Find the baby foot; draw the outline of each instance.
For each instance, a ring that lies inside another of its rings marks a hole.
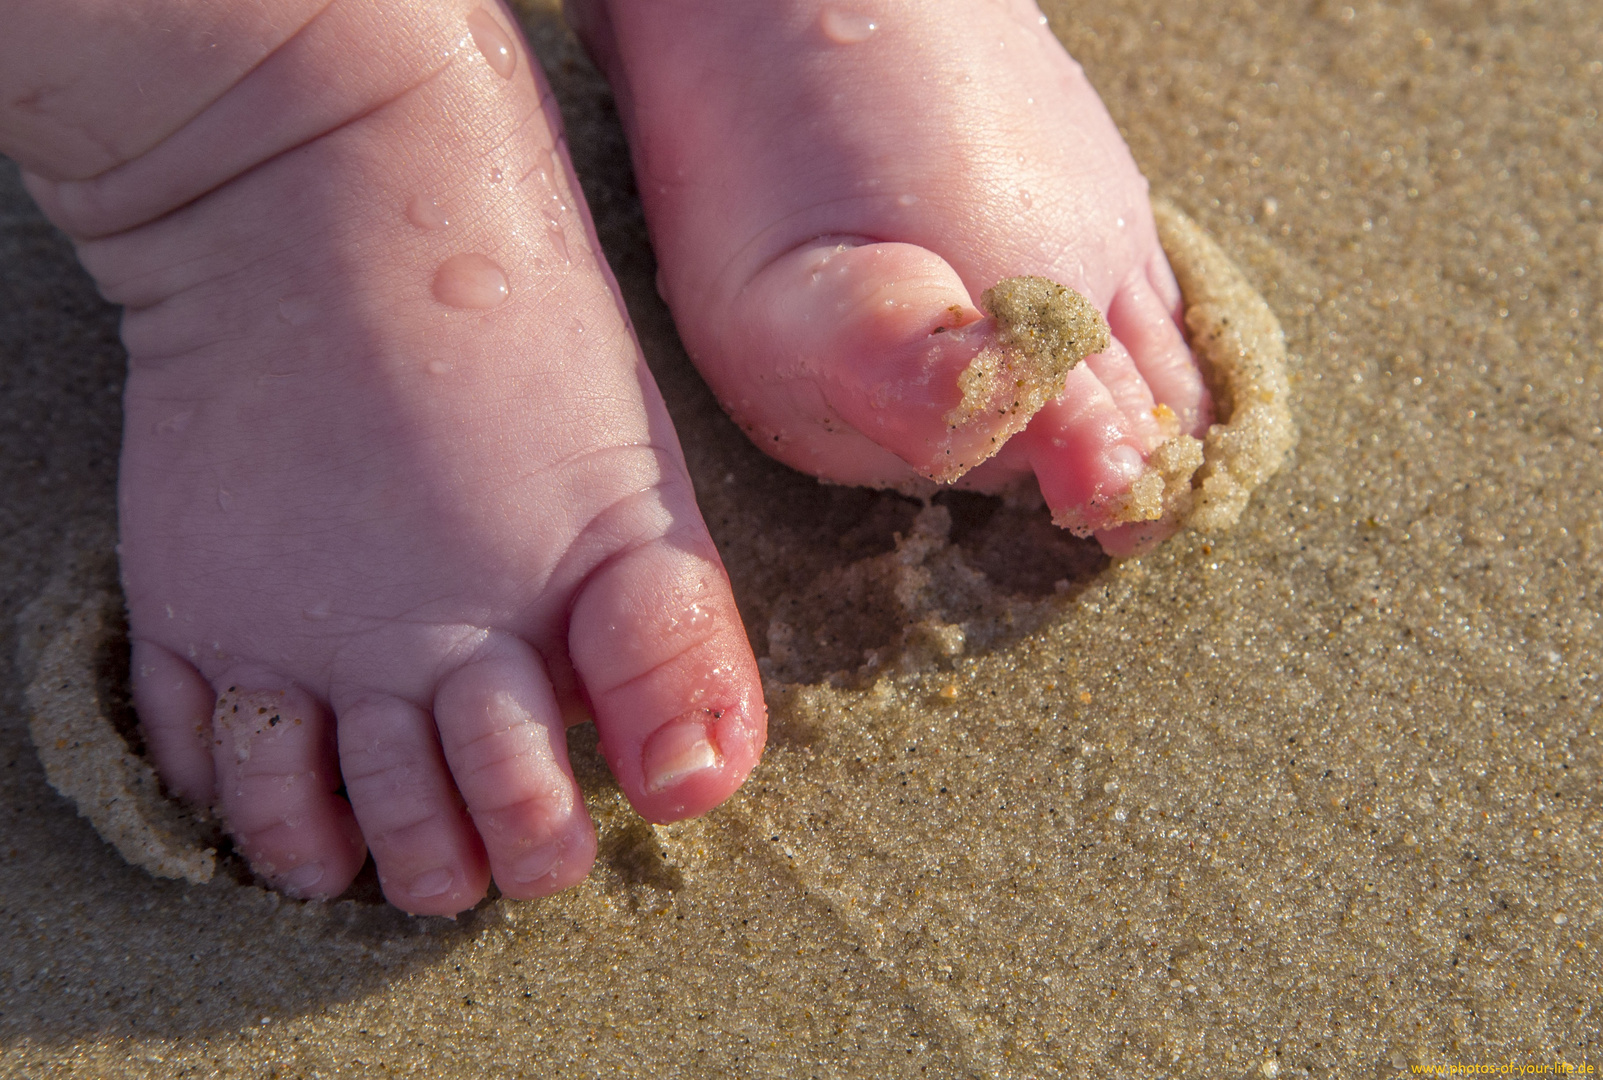
[[[579,881],[592,863],[596,840],[565,754],[565,723],[590,712],[618,784],[643,815],[660,822],[703,813],[729,796],[755,764],[765,737],[760,681],[723,569],[699,515],[671,423],[634,340],[577,192],[550,99],[508,14],[473,0],[409,6],[406,19],[364,0],[307,7],[260,33],[218,92],[151,137],[94,129],[95,114],[69,128],[93,152],[39,151],[12,135],[41,205],[69,234],[107,297],[128,307],[122,331],[131,358],[120,494],[122,569],[131,622],[135,701],[152,755],[170,790],[216,809],[258,874],[292,895],[329,898],[346,889],[370,849],[389,900],[410,912],[452,914],[476,903],[492,878],[507,896],[538,897]],[[237,42],[241,29],[196,27],[188,40]],[[138,152],[106,162],[93,155],[121,144]],[[193,16],[243,19],[227,4]]]
[[[1146,184],[1100,100],[1029,0],[797,0],[735,5],[698,0],[570,0],[570,13],[616,90],[659,263],[659,283],[691,355],[727,409],[762,448],[795,467],[840,483],[907,487],[931,480],[996,492],[1034,476],[1057,522],[1124,554],[1168,534],[1174,523],[1132,508],[1132,485],[1189,455],[1157,451],[1176,434],[1201,435],[1212,419],[1209,396],[1179,328],[1180,294],[1157,239]],[[976,305],[985,290],[1022,275],[1072,287],[1106,315],[1113,340],[1024,405],[1016,394],[995,407],[967,412],[968,391],[1006,325]]]

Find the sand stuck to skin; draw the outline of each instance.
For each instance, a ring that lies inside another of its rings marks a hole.
[[[1022,276],[1002,280],[983,294],[980,307],[995,321],[995,340],[987,344],[959,376],[960,402],[942,418],[952,433],[977,422],[989,436],[980,453],[964,455],[924,478],[939,484],[950,484],[995,453],[1007,440],[1025,428],[1035,413],[1060,392],[1069,371],[1083,359],[1106,348],[1110,340],[1106,320],[1079,292],[1043,278]],[[935,489],[921,484],[899,486],[901,490],[931,492]]]

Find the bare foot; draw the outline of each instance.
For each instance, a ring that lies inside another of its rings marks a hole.
[[[410,912],[452,914],[480,900],[491,878],[512,897],[545,895],[582,879],[593,860],[595,837],[565,756],[565,720],[591,711],[617,782],[642,814],[660,822],[702,813],[727,798],[757,761],[765,737],[760,682],[721,564],[697,511],[677,442],[597,250],[542,83],[507,12],[469,0],[394,9],[375,0],[301,0],[267,7],[150,0],[116,7],[125,24],[108,33],[83,3],[21,7],[0,18],[1,147],[22,161],[39,203],[69,234],[107,297],[128,307],[122,332],[131,357],[120,493],[122,566],[134,642],[135,702],[157,767],[173,792],[216,808],[255,869],[276,887],[305,898],[339,895],[371,849],[389,900]]]
[[[617,92],[661,269],[659,283],[691,355],[728,410],[763,449],[795,467],[835,482],[904,487],[931,480],[996,492],[1034,477],[1060,525],[1097,534],[1111,551],[1126,553],[1172,532],[1172,521],[1124,525],[1123,500],[1157,448],[1175,433],[1200,435],[1212,419],[1209,397],[1179,328],[1180,295],[1157,239],[1145,182],[1098,97],[1028,0],[781,0],[753,5],[696,0],[569,0],[570,13]],[[977,307],[984,290],[1021,274],[1051,279],[1081,293],[1108,317],[1113,342],[1052,384],[1032,419],[998,408],[966,414],[964,375],[1001,329]]]

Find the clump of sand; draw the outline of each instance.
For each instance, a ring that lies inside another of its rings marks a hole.
[[[1211,389],[1220,419],[1201,440],[1180,432],[1173,411],[1159,404],[1154,415],[1173,431],[1149,457],[1146,470],[1125,493],[1094,508],[1094,515],[1075,507],[1054,514],[1054,522],[1082,536],[1112,523],[1168,522],[1182,524],[1208,535],[1228,530],[1238,520],[1253,490],[1276,472],[1296,438],[1291,416],[1283,331],[1270,308],[1232,261],[1190,218],[1164,199],[1153,202],[1159,236],[1183,293],[1187,335]]]
[[[122,629],[122,602],[108,565],[95,566],[93,560],[67,567],[19,616],[21,666],[25,674],[30,734],[51,786],[68,800],[127,861],[157,876],[203,884],[211,879],[216,869],[216,852],[206,844],[207,824],[166,796],[151,765],[131,747],[121,727],[132,733],[132,723],[117,724],[117,713],[126,713],[126,639]]]
[[[1107,349],[1112,339],[1103,315],[1080,293],[1042,277],[1022,276],[1004,279],[982,294],[981,306],[994,320],[995,336],[959,375],[960,402],[942,418],[953,432],[979,422],[986,426],[989,437],[981,452],[947,460],[930,478],[940,484],[953,482],[992,455],[1048,402],[1061,393],[1068,372],[1087,356]]]
[[[1182,291],[1188,336],[1210,386],[1221,421],[1212,426],[1202,441],[1200,458],[1190,484],[1177,485],[1178,471],[1197,456],[1192,448],[1171,446],[1190,437],[1176,436],[1154,453],[1148,467],[1162,482],[1161,515],[1172,515],[1205,535],[1226,531],[1236,524],[1252,492],[1278,470],[1297,437],[1291,414],[1284,333],[1270,308],[1236,265],[1196,223],[1167,200],[1155,199],[1153,205],[1160,238]],[[1156,487],[1144,476],[1138,483]]]

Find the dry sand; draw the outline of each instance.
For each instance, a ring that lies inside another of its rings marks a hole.
[[[585,886],[543,903],[490,902],[456,922],[406,919],[365,891],[339,905],[300,905],[244,884],[226,853],[207,885],[158,880],[127,864],[50,788],[28,737],[15,619],[69,564],[94,566],[112,518],[120,369],[115,320],[7,171],[0,173],[0,661],[8,667],[0,732],[0,1076],[812,1076],[1393,1075],[1414,1065],[1589,1064],[1603,1070],[1603,905],[1598,680],[1603,651],[1602,359],[1603,37],[1592,3],[1431,3],[1384,7],[1166,1],[1081,11],[1049,2],[1053,24],[1100,88],[1155,187],[1205,227],[1262,291],[1287,333],[1300,443],[1225,536],[1187,535],[1119,567],[1026,508],[945,495],[929,510],[895,494],[824,488],[762,458],[722,416],[685,361],[651,285],[652,264],[607,93],[546,7],[529,8],[527,26],[554,79],[599,228],[680,428],[703,501],[770,680],[774,732],[766,761],[741,796],[704,821],[652,830],[630,815],[581,735],[578,767],[602,829],[602,858]]]

